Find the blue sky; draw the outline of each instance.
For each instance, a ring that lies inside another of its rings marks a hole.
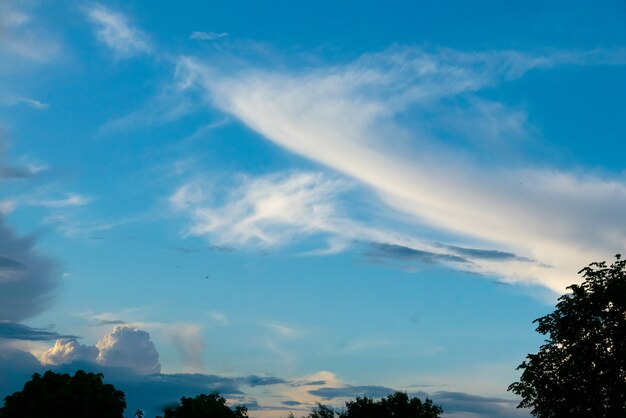
[[[166,401],[218,389],[234,403],[247,403],[254,417],[283,417],[291,410],[302,415],[316,400],[335,405],[359,395],[381,396],[396,389],[436,399],[448,417],[525,417],[506,387],[518,377],[515,367],[541,344],[531,321],[550,311],[556,299],[590,261],[607,260],[626,247],[624,151],[626,100],[626,8],[622,2],[395,2],[271,1],[185,2],[65,2],[9,1],[0,3],[0,373],[1,396],[19,388],[16,382],[43,368],[100,370],[128,394],[129,410],[139,407],[154,415]]]

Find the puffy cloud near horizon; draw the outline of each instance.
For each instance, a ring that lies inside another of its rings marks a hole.
[[[108,367],[123,367],[142,375],[160,373],[161,367],[159,361],[159,355],[152,341],[148,332],[126,326],[115,326],[112,332],[106,335],[94,346],[83,345],[74,340],[57,340],[54,346],[44,352],[41,358],[41,363],[49,365],[60,365],[79,361],[93,363]]]
[[[162,365],[158,362],[159,356],[148,332],[123,326],[116,326],[112,332],[106,335],[96,345],[99,351],[97,359],[97,362],[105,366],[118,367],[127,367],[135,371],[140,374],[149,374],[160,373]]]
[[[295,70],[269,69],[261,64],[251,64],[240,70],[223,70],[214,60],[209,64],[187,56],[179,60],[176,75],[183,88],[203,90],[211,103],[278,146],[332,169],[375,192],[391,211],[404,214],[413,224],[432,228],[451,237],[443,245],[450,249],[466,247],[487,248],[514,255],[507,260],[491,257],[473,260],[474,270],[502,277],[504,281],[538,284],[559,293],[574,280],[583,260],[606,260],[626,244],[626,234],[615,229],[626,203],[626,180],[618,174],[602,176],[589,172],[540,167],[493,153],[512,147],[511,137],[522,138],[521,148],[531,146],[522,142],[530,137],[523,115],[501,103],[477,97],[478,92],[521,77],[528,71],[554,69],[563,65],[625,65],[626,57],[623,51],[563,52],[541,55],[509,51],[463,52],[445,49],[431,51],[409,47],[394,47],[379,53],[367,54],[348,64]],[[195,232],[220,236],[222,224],[219,213],[197,211]],[[456,109],[464,127],[451,126],[440,118]],[[259,219],[258,213],[245,211],[240,218],[248,225]],[[396,240],[373,240],[421,250]],[[414,241],[423,241],[425,237],[413,236]],[[264,235],[258,232],[255,239],[264,239]],[[239,235],[244,244],[248,235]],[[440,138],[454,137],[451,142]]]
[[[94,346],[89,346],[83,345],[74,340],[59,340],[61,339],[55,341],[55,345],[48,350],[44,352],[41,358],[41,363],[45,365],[57,365],[74,362],[75,361],[83,361],[96,362],[99,352],[98,348]]]

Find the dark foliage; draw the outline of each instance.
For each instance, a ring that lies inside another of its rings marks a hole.
[[[335,411],[331,408],[327,406],[320,403],[318,403],[315,408],[313,408],[312,412],[306,417],[309,418],[334,418],[335,416]]]
[[[418,398],[411,398],[404,392],[397,392],[378,401],[372,399],[367,397],[360,398],[346,403],[346,411],[339,415],[343,418],[369,418],[373,417],[386,418],[437,418],[441,416],[442,411],[441,407],[433,404],[432,400],[427,399],[423,402]]]
[[[163,418],[247,418],[247,408],[244,406],[238,406],[233,409],[229,408],[226,404],[226,400],[219,395],[215,394],[206,395],[201,394],[193,398],[181,398],[180,403],[176,408],[165,408]]]
[[[126,405],[124,393],[115,389],[111,384],[103,384],[103,375],[77,371],[74,376],[47,371],[44,375],[34,374],[31,380],[25,384],[23,390],[5,398],[4,405],[0,410],[0,418],[47,418],[70,417],[110,418],[122,418]]]
[[[346,402],[345,410],[341,412],[336,412],[331,408],[319,403],[306,418],[332,418],[336,417],[341,418],[440,418],[443,411],[441,407],[433,404],[432,400],[427,399],[423,402],[418,398],[411,398],[404,392],[397,392],[379,400],[375,400],[366,396],[362,398],[358,397],[353,401]]]
[[[534,416],[541,418],[626,418],[626,263],[618,254],[614,263],[607,267],[605,262],[593,263],[579,272],[585,279],[582,284],[569,286],[571,293],[561,296],[554,312],[534,321],[538,325],[536,330],[547,337],[537,354],[529,354],[526,359],[517,369],[523,370],[520,381],[510,385],[509,390],[521,396],[522,400],[519,406],[531,408]]]

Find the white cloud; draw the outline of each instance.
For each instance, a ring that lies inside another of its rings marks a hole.
[[[626,245],[626,235],[621,228],[622,210],[626,205],[626,183],[622,177],[604,178],[591,174],[502,163],[498,166],[487,166],[439,140],[437,131],[418,119],[412,124],[399,123],[397,117],[421,109],[431,110],[436,106],[445,113],[445,103],[472,96],[475,92],[521,76],[531,69],[552,67],[562,64],[624,64],[624,54],[603,51],[535,56],[513,52],[464,53],[448,50],[430,52],[409,48],[393,48],[382,53],[365,55],[351,64],[295,73],[248,68],[244,71],[224,74],[217,67],[186,58],[180,60],[177,74],[187,85],[199,85],[214,104],[279,146],[338,171],[369,187],[393,209],[406,213],[417,223],[456,237],[455,242],[503,249],[534,260],[539,263],[503,263],[478,266],[511,281],[538,283],[560,293],[577,277],[576,272],[588,261],[608,258]],[[301,220],[303,213],[319,220],[320,230],[327,226],[330,196],[324,202],[321,215],[311,209],[319,193],[305,193],[304,203],[280,192],[281,188],[289,189],[290,181],[285,181],[273,195],[262,181],[257,195],[243,186],[240,198],[222,208],[192,211],[196,223],[192,233],[207,233],[226,241],[258,241],[272,244],[290,239],[313,222]],[[481,135],[489,135],[505,143],[510,134],[526,136],[523,117],[501,104],[475,99],[467,103],[466,123],[476,128],[469,133],[468,141],[480,141]],[[293,227],[267,232],[261,225],[279,221]]]
[[[229,34],[224,32],[220,33],[212,32],[207,32],[195,31],[190,35],[190,39],[206,41],[207,40],[213,40],[225,37],[229,35]]]
[[[123,326],[116,326],[112,332],[104,336],[96,345],[99,351],[97,358],[97,362],[105,366],[120,367],[127,367],[135,371],[140,374],[149,374],[160,373],[161,367],[159,361],[159,355],[152,341],[148,332]]]
[[[152,49],[147,37],[145,34],[131,25],[127,17],[120,13],[112,11],[102,5],[96,4],[91,7],[86,9],[87,16],[96,27],[96,35],[99,41],[103,43],[112,50],[118,58],[122,59],[145,53],[149,53]]]
[[[194,235],[210,234],[214,243],[222,245],[245,244],[268,246],[279,245],[290,240],[295,236],[303,236],[333,231],[333,223],[337,215],[332,199],[339,191],[347,186],[345,182],[325,176],[319,173],[303,172],[292,172],[269,175],[254,178],[243,176],[239,179],[239,186],[233,189],[222,207],[212,205],[216,197],[207,192],[210,185],[198,182],[186,184],[178,188],[169,200],[175,209],[187,211],[193,216],[194,223],[189,232]]]
[[[18,101],[27,105],[28,106],[37,110],[44,110],[50,107],[49,106],[49,105],[38,100],[29,98],[22,97],[18,99]]]
[[[101,312],[97,313],[91,312],[86,312],[81,315],[85,317],[104,325],[123,322],[128,324],[121,325],[121,328],[141,329],[149,331],[148,336],[161,344],[171,344],[179,356],[181,362],[182,368],[185,372],[196,373],[204,371],[204,362],[203,358],[206,345],[203,340],[203,330],[202,326],[195,323],[183,322],[152,322],[127,319],[133,317],[142,316],[141,312],[145,308],[134,308],[124,310],[120,312]],[[126,321],[119,321],[123,317]]]
[[[98,356],[99,352],[98,348],[94,346],[87,346],[80,344],[76,341],[72,340],[68,341],[61,340],[57,340],[54,346],[45,351],[41,357],[41,363],[45,365],[57,365],[69,363],[76,361],[84,361],[95,362]]]
[[[148,332],[126,326],[115,326],[112,332],[106,335],[94,346],[86,346],[72,340],[57,340],[54,346],[43,353],[40,360],[42,364],[57,365],[80,361],[94,362],[109,367],[126,367],[140,374],[153,374],[161,372],[161,366],[159,362],[159,356]]]

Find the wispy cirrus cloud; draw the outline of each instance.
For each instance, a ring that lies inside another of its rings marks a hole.
[[[333,231],[334,222],[337,215],[333,197],[347,185],[340,180],[331,178],[318,173],[294,172],[292,173],[280,173],[259,177],[241,176],[238,181],[239,185],[231,190],[227,200],[220,206],[215,204],[215,196],[210,191],[210,185],[201,181],[192,181],[179,187],[170,197],[170,202],[174,209],[190,213],[194,221],[188,233],[195,235],[210,235],[213,242],[219,245],[248,245],[275,246],[289,241],[295,236],[303,236]]]
[[[111,49],[118,59],[126,59],[138,55],[152,52],[152,47],[146,34],[133,26],[128,17],[119,12],[113,11],[106,7],[100,4],[94,4],[84,9],[88,19],[95,25],[95,33],[98,40]]]
[[[391,209],[405,214],[415,225],[425,225],[449,236],[448,251],[464,257],[456,248],[493,248],[516,257],[479,257],[474,253],[474,264],[509,281],[540,284],[559,293],[575,278],[582,260],[607,258],[626,243],[625,233],[614,230],[621,218],[620,209],[626,205],[626,181],[620,174],[603,176],[579,170],[538,167],[528,162],[507,159],[505,155],[492,155],[497,163],[485,164],[482,151],[497,150],[494,146],[485,147],[482,137],[503,145],[513,135],[524,139],[530,136],[523,114],[498,102],[477,97],[480,91],[521,77],[530,70],[549,69],[556,71],[563,65],[626,65],[626,54],[621,50],[532,54],[513,51],[461,52],[445,49],[429,51],[419,48],[395,47],[380,53],[366,54],[349,64],[296,70],[270,69],[262,65],[251,65],[241,71],[222,72],[219,67],[187,57],[180,59],[177,74],[189,85],[202,89],[214,105],[279,146],[337,171],[374,191]],[[452,133],[441,118],[452,108],[460,109],[462,125],[452,126]],[[207,212],[204,233],[219,234],[220,217],[214,212]],[[404,245],[394,240],[376,240],[396,245]],[[242,216],[246,224],[258,218]]]
[[[342,178],[321,172],[288,171],[252,177],[248,176],[238,176],[233,185],[222,182],[221,186],[207,179],[195,179],[182,184],[170,197],[170,203],[175,210],[191,217],[191,223],[186,233],[191,235],[206,236],[213,244],[239,247],[274,248],[311,237],[322,238],[327,246],[310,248],[302,254],[313,255],[323,255],[338,252],[355,245],[365,246],[364,254],[369,261],[387,264],[388,260],[411,264],[430,263],[442,264],[482,274],[493,274],[493,265],[533,263],[533,261],[511,253],[488,249],[456,247],[413,236],[406,232],[399,232],[377,220],[377,226],[369,225],[364,221],[355,220],[350,211],[339,202],[346,200],[344,195],[356,187],[354,183]],[[222,194],[221,187],[228,191]]]
[[[0,74],[17,70],[22,70],[34,64],[40,64],[49,62],[59,55],[62,49],[61,44],[49,33],[45,31],[41,22],[26,9],[27,5],[14,2],[1,2],[0,7],[0,58],[4,64],[0,69]]]

